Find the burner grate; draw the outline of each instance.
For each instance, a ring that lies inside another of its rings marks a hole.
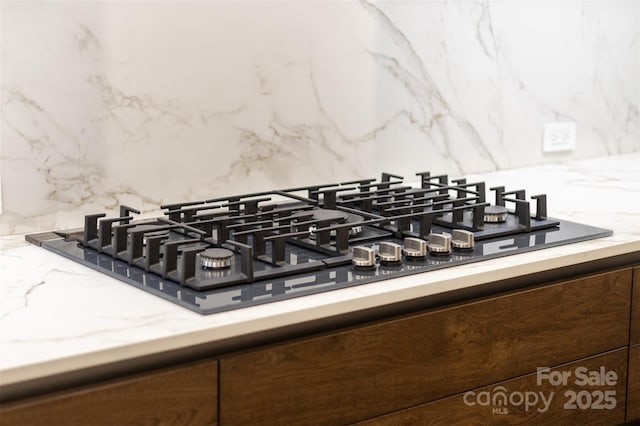
[[[493,203],[488,202],[486,184],[422,172],[417,174],[420,187],[405,185],[403,177],[384,172],[379,179],[362,179],[346,182],[307,186],[162,205],[163,216],[149,220],[133,220],[140,211],[128,206],[121,206],[118,217],[109,218],[103,213],[86,215],[83,229],[57,233],[61,239],[43,243],[47,248],[174,301],[191,306],[204,313],[228,309],[206,305],[207,295],[228,294],[225,306],[296,295],[429,270],[480,260],[515,250],[523,251],[604,235],[609,231],[559,221],[547,217],[547,199],[544,193],[527,198],[524,190],[508,190],[503,186],[490,187]],[[405,238],[414,239],[428,253],[378,264],[377,258],[367,260],[373,270],[352,266],[353,248],[358,245],[361,252],[374,253],[382,247],[395,247],[397,253]],[[435,256],[437,251],[449,247],[447,234],[467,238],[466,251]],[[574,237],[570,231],[583,226],[582,236]],[[210,258],[216,253],[225,253],[225,259]],[[27,236],[32,241],[41,243],[36,236]]]
[[[163,205],[165,218],[150,222],[134,223],[132,214],[139,214],[138,210],[122,205],[119,218],[107,218],[101,213],[86,216],[81,244],[184,285],[200,289],[254,281],[257,276],[268,277],[312,270],[325,266],[323,260],[332,264],[349,262],[351,244],[392,237],[399,239],[406,237],[428,239],[435,226],[473,231],[477,240],[556,226],[557,222],[546,219],[546,195],[537,195],[531,198],[537,203],[535,216],[531,217],[524,190],[506,191],[504,186],[490,188],[495,194],[495,205],[506,208],[507,202],[515,206],[501,225],[485,223],[486,194],[484,182],[469,183],[464,179],[449,180],[448,175],[432,175],[428,172],[417,173],[420,179],[420,189],[405,185],[402,176],[383,173],[379,181],[368,179],[332,184],[310,186]],[[225,246],[234,251],[235,263],[242,267],[223,272],[199,274],[198,258],[205,249]],[[293,253],[291,246],[306,250],[305,254]],[[285,201],[278,203],[272,201],[275,196]],[[259,263],[270,266],[261,270]]]

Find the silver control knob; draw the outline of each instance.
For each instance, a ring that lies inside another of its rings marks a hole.
[[[434,233],[430,233],[428,237],[428,244],[427,246],[429,253],[438,255],[439,254],[449,254],[451,251],[451,235],[447,233],[438,234]]]
[[[408,237],[404,239],[404,247],[402,253],[408,258],[412,259],[425,257],[427,253],[427,243],[423,240],[418,238]]]
[[[473,232],[465,230],[453,230],[452,235],[451,244],[454,249],[465,250],[470,250],[474,248],[474,236]]]
[[[354,266],[361,267],[371,267],[375,266],[375,250],[371,248],[363,246],[357,246],[353,248],[352,262]]]
[[[230,267],[231,263],[231,259],[233,256],[233,251],[223,248],[209,248],[200,253],[200,261],[202,268],[209,269],[222,269]]]
[[[402,249],[400,245],[392,242],[379,242],[379,258],[382,263],[396,263],[401,261],[401,253]]]

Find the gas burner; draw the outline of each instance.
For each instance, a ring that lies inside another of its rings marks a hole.
[[[140,224],[135,226],[128,229],[127,231],[130,240],[132,232],[142,232],[144,233],[142,241],[143,245],[146,245],[148,238],[155,237],[163,237],[168,238],[170,233],[168,229],[164,226],[156,224]]]
[[[502,223],[506,222],[508,214],[508,210],[505,206],[494,205],[485,207],[484,216],[484,223]]]
[[[209,248],[200,253],[200,261],[202,268],[207,269],[224,269],[230,267],[231,262],[230,262],[233,255],[233,251],[223,248]]]
[[[365,219],[362,216],[337,210],[329,209],[317,209],[312,211],[314,220],[318,221],[318,223],[335,224],[353,223],[354,225],[349,230],[349,236],[352,237],[356,236],[362,233],[362,225],[357,225]],[[320,227],[324,227],[321,225],[309,225],[309,239],[315,239],[316,235],[316,230]],[[329,235],[333,238],[338,234],[335,230],[331,230]]]
[[[337,210],[331,209],[325,209],[321,208],[319,209],[315,209],[312,211],[313,219],[320,221],[326,221],[332,223],[346,223],[349,216],[349,214],[345,212]]]

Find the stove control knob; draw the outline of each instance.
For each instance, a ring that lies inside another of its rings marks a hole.
[[[412,259],[421,258],[426,256],[427,248],[427,243],[423,240],[418,238],[408,237],[404,239],[404,248],[402,252],[407,258]]]
[[[381,263],[396,263],[401,261],[401,245],[391,242],[379,242],[379,256]]]
[[[427,247],[430,254],[439,255],[445,255],[451,253],[451,235],[447,233],[438,234],[434,233],[430,233],[428,237],[428,243]]]
[[[359,267],[374,267],[376,262],[375,257],[375,250],[371,248],[363,246],[357,246],[353,248],[352,262],[354,266]]]
[[[464,230],[453,230],[451,244],[454,249],[463,250],[472,250],[474,247],[474,236],[473,232],[468,231]]]

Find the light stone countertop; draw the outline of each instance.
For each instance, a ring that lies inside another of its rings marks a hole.
[[[0,238],[0,386],[106,364],[270,330],[281,327],[472,286],[622,254],[637,253],[640,262],[640,153],[555,164],[470,176],[469,180],[482,179],[490,186],[504,184],[509,189],[527,189],[527,194],[548,193],[549,216],[611,229],[615,232],[609,237],[531,252],[404,277],[206,316],[195,313],[24,241],[24,234]]]

